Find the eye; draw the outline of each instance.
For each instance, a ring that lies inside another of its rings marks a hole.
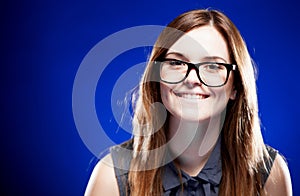
[[[207,71],[214,72],[216,72],[221,71],[225,69],[225,66],[221,64],[214,63],[211,63],[203,65],[203,69]]]
[[[182,61],[174,59],[167,59],[162,63],[164,64],[162,64],[165,69],[173,70],[177,70],[181,71],[182,70],[186,70],[188,67],[186,63]]]
[[[166,62],[170,65],[175,66],[184,66],[187,65],[183,62],[178,60],[169,60]]]

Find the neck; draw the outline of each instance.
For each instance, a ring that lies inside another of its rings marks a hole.
[[[193,122],[175,118],[176,117],[171,116],[169,120],[169,128],[167,136],[169,146],[168,146],[171,153],[174,157],[176,162],[182,170],[186,172],[191,175],[197,175],[201,170],[204,166],[208,159],[210,154],[214,147],[219,136],[222,125],[220,116],[211,118],[209,120],[198,122],[193,121]]]

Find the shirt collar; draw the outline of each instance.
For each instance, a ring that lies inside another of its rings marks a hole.
[[[199,173],[196,178],[198,178],[211,184],[214,186],[219,185],[221,180],[222,174],[221,152],[221,137],[219,137],[213,150],[208,160],[203,168]],[[165,167],[162,180],[164,190],[166,191],[185,183],[192,178],[192,177],[185,173],[186,172],[181,171],[182,176],[182,180],[180,181],[178,170],[175,166],[173,162],[169,162]]]

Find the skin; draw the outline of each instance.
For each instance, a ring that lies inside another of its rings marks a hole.
[[[114,169],[113,167],[111,155],[110,154],[108,155],[98,162],[93,171],[89,181],[84,195],[86,196],[90,196],[107,195],[115,196],[119,195],[119,192],[117,182],[115,175]]]
[[[189,135],[193,137],[188,146],[178,157],[175,161],[181,169],[193,177],[198,174],[206,163],[211,152],[218,138],[222,124],[222,118],[225,113],[226,106],[229,100],[234,100],[236,94],[233,83],[234,79],[231,73],[228,81],[223,87],[207,87],[200,82],[196,74],[195,70],[192,70],[186,80],[178,84],[171,84],[161,83],[161,95],[163,103],[170,113],[169,130],[166,137],[171,141],[169,148],[173,153],[179,152],[186,143],[184,139]],[[189,62],[196,63],[206,61],[214,61],[227,63],[231,63],[229,59],[229,54],[226,43],[220,33],[213,26],[204,26],[192,30],[187,33],[176,42],[169,50],[166,57],[173,58]],[[119,195],[117,183],[113,166],[111,159],[111,155],[108,155],[98,163],[93,172],[87,187],[85,195]],[[291,181],[288,168],[282,157],[278,155],[275,160],[269,177],[266,183],[265,188],[267,195],[292,195]],[[200,94],[201,96],[197,99],[186,98],[177,95],[185,93],[192,94]]]
[[[293,195],[292,190],[292,186],[290,174],[289,170],[285,161],[282,157],[283,156],[278,155],[275,159],[275,160],[268,179],[264,187],[267,193],[267,195],[274,196],[291,196]]]

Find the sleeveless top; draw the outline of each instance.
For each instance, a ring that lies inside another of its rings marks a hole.
[[[221,142],[219,138],[208,160],[203,168],[197,176],[191,176],[183,171],[178,171],[173,162],[171,162],[163,166],[162,182],[164,194],[164,196],[191,195],[204,196],[204,195],[211,196],[217,196],[219,192],[219,187],[222,175],[221,150]],[[128,187],[128,171],[130,167],[131,154],[132,150],[132,142],[128,142],[123,144],[115,146],[110,149],[111,155],[113,160],[115,173],[119,189],[120,196],[130,195],[130,191]],[[278,152],[278,151],[274,149],[269,146],[266,146],[271,160],[266,160],[267,170],[263,169],[261,170],[262,174],[262,181],[264,185],[268,177],[274,161]],[[179,175],[181,174],[182,178],[180,180]]]

